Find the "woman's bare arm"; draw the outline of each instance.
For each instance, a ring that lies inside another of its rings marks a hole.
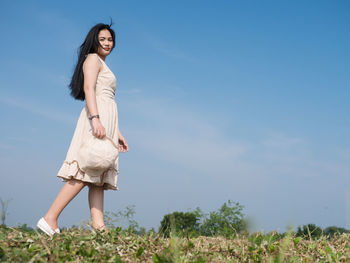
[[[97,54],[89,54],[85,60],[83,64],[84,82],[84,90],[86,103],[90,116],[99,114],[96,101],[96,97],[95,90],[98,74],[102,65],[98,58],[97,59]],[[93,118],[92,123],[94,130],[94,134],[96,137],[103,138],[105,135],[105,130],[98,118]]]
[[[83,64],[84,82],[84,88],[85,98],[87,106],[90,116],[98,114],[97,104],[96,101],[95,88],[98,75],[100,69],[101,63],[97,57],[97,54],[89,54]]]

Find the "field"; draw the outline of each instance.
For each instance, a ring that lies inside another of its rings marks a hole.
[[[81,227],[63,229],[61,234],[53,237],[52,239],[39,231],[24,227],[11,227],[1,226],[0,231],[0,262],[7,262],[199,262],[337,262],[350,262],[350,234],[346,233],[337,235],[332,238],[323,236],[318,239],[296,237],[291,231],[282,236],[276,232],[271,232],[266,234],[258,233],[238,235],[233,238],[213,237],[200,236],[195,238],[177,237],[164,238],[156,234],[150,233],[143,235],[136,235],[120,228],[111,228],[106,231],[94,231]]]

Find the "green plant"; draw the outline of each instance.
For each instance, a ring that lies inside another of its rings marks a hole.
[[[299,225],[297,232],[296,231],[296,236],[299,236],[303,238],[316,239],[321,237],[323,233],[323,231],[321,227],[319,227],[314,224],[310,224],[306,225],[303,225],[301,228]]]
[[[264,234],[259,232],[250,235],[238,234],[234,239],[217,236],[208,237],[202,236],[188,238],[177,236],[176,231],[172,231],[168,239],[158,234],[146,235],[137,235],[119,228],[113,228],[108,231],[92,231],[88,229],[76,228],[70,228],[66,229],[52,239],[46,235],[37,231],[27,231],[25,223],[23,226],[15,227],[0,226],[0,262],[7,262],[128,262],[156,262],[160,263],[169,262],[197,263],[212,262],[269,262],[274,263],[281,262],[334,262],[345,263],[350,262],[350,248],[349,244],[350,234],[346,233],[335,235],[331,240],[323,235],[318,239],[310,240],[295,236],[290,229],[285,234],[283,238],[276,232]]]
[[[206,218],[200,228],[200,234],[207,236],[214,236],[219,235],[227,237],[236,235],[239,232],[246,230],[246,223],[244,219],[244,215],[242,212],[243,208],[244,207],[237,202],[234,202],[229,200],[223,204],[218,211],[211,212],[208,218]]]
[[[170,214],[165,215],[162,220],[160,225],[159,232],[166,237],[170,236],[171,230],[175,234],[179,236],[185,236],[194,235],[198,233],[200,225],[199,222],[200,214],[200,210],[197,210],[189,212],[174,212]]]
[[[134,205],[127,205],[124,210],[120,210],[116,212],[113,212],[105,211],[104,215],[105,225],[109,227],[116,227],[116,225],[123,227],[128,231],[132,233],[138,234],[142,234],[146,232],[145,228],[140,228],[138,222],[134,219],[134,215],[136,214]]]
[[[338,227],[334,226],[330,226],[324,229],[324,235],[326,235],[330,237],[330,238],[336,236],[334,235],[339,235],[345,233],[349,233],[350,231],[345,229],[345,228]]]
[[[8,211],[8,206],[9,202],[13,199],[10,199],[6,200],[6,201],[1,198],[0,197],[1,207],[0,214],[1,220],[1,224],[4,225],[5,225],[6,218],[8,214],[7,209]]]

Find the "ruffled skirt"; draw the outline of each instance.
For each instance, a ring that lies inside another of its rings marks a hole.
[[[88,133],[93,134],[93,128],[91,122],[88,118],[89,115],[87,106],[85,105],[81,112],[65,159],[61,167],[58,172],[57,177],[62,178],[62,182],[67,180],[74,179],[93,184],[98,186],[102,186],[106,190],[118,190],[117,181],[119,172],[118,168],[119,160],[119,156],[116,160],[113,166],[106,170],[97,170],[86,172],[82,171],[79,167],[79,164],[76,158],[77,153],[84,139],[88,139]],[[96,96],[97,107],[101,122],[105,129],[106,135],[113,139],[118,145],[118,115],[117,106],[115,100],[109,97],[101,96]]]

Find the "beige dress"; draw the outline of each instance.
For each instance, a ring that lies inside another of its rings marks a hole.
[[[103,186],[104,189],[118,190],[117,184],[118,174],[118,167],[119,155],[112,167],[107,170],[89,172],[85,172],[79,169],[79,164],[76,159],[77,152],[80,148],[82,141],[87,138],[88,133],[93,134],[93,128],[91,122],[88,118],[90,116],[87,106],[85,105],[80,114],[65,160],[56,177],[61,177],[63,182],[73,178],[99,186]],[[117,83],[116,78],[113,73],[101,58],[95,53],[89,55],[97,56],[103,65],[103,69],[99,72],[95,89],[98,112],[100,120],[106,131],[106,135],[113,139],[118,145],[118,118],[117,105],[114,99]]]

